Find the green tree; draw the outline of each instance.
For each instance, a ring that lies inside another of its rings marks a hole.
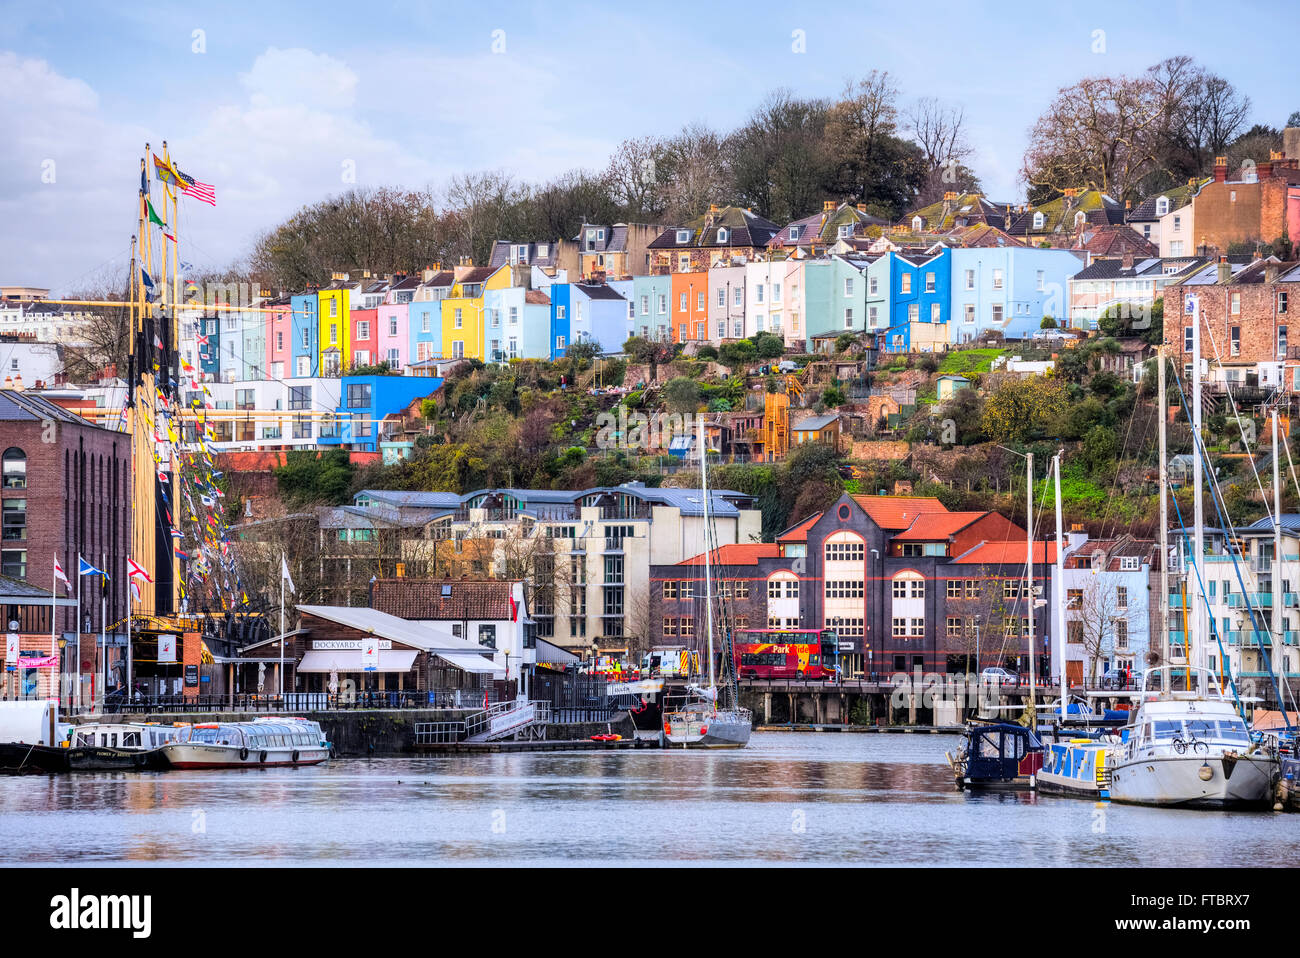
[[[1022,379],[1007,379],[984,402],[983,428],[991,440],[997,442],[1023,442],[1042,434],[1066,406],[1067,400],[1063,384],[1051,377],[1033,376]]]
[[[1059,327],[1056,319],[1049,315],[1044,315],[1040,324],[1040,329],[1055,329]]]
[[[346,450],[336,449],[320,453],[309,451],[288,451],[284,465],[272,469],[281,498],[292,505],[317,504],[336,504],[346,503],[355,469]]]
[[[754,345],[758,356],[767,359],[775,358],[783,355],[785,348],[783,339],[769,332],[764,331],[756,334],[753,338]]]
[[[677,413],[693,412],[698,409],[700,402],[700,392],[698,384],[688,377],[680,376],[669,380],[663,388],[662,393],[663,399],[670,411]]]
[[[757,357],[757,351],[753,342],[747,339],[742,339],[735,342],[723,345],[719,352],[719,358],[721,363],[734,371],[753,363]]]

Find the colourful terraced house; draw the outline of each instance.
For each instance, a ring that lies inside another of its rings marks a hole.
[[[885,348],[890,351],[911,351],[930,352],[944,349],[950,341],[949,325],[951,250],[944,246],[927,254],[906,256],[893,252],[887,254],[893,261],[891,265],[890,324],[885,333]]]
[[[338,377],[351,355],[350,318],[351,295],[356,284],[349,283],[348,273],[332,273],[331,283],[318,292],[319,331],[317,340],[319,344],[319,364],[316,374],[328,377]]]
[[[473,358],[482,361],[486,359],[484,292],[489,289],[503,289],[511,284],[510,266],[492,267],[475,267],[467,265],[455,268],[455,278],[449,296],[441,303],[442,335],[442,356],[449,358]]]
[[[315,290],[290,297],[291,310],[290,351],[288,357],[290,376],[296,378],[308,377],[320,368],[319,345],[320,341],[319,304],[319,293]]]

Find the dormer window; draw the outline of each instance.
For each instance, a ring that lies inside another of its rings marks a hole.
[[[729,230],[724,227],[717,230],[717,243],[724,243],[728,241],[729,237]]]
[[[537,256],[540,258],[544,258],[548,256],[549,246],[548,244],[538,244],[537,249]]]
[[[1169,201],[1167,197],[1161,196],[1156,201],[1156,216],[1165,216],[1169,211]]]
[[[1076,227],[1084,225],[1086,218],[1086,214],[1082,211],[1076,211],[1074,218],[1074,222]]]
[[[605,229],[601,228],[597,230],[596,237],[598,241],[604,241],[605,237]]]
[[[843,239],[851,237],[853,230],[852,225],[842,225],[838,227],[838,238]]]
[[[1044,228],[1045,222],[1045,215],[1041,212],[1035,212],[1033,219],[1033,229],[1040,230]]]
[[[691,231],[686,229],[679,229],[676,234],[676,242],[680,244],[689,243],[691,236]]]
[[[918,232],[922,230],[923,226],[923,219],[919,216],[914,216],[911,222],[912,229]]]
[[[791,226],[789,230],[789,239],[796,242],[800,238],[802,229],[800,226]]]

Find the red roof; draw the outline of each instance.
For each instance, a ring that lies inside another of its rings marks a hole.
[[[712,564],[724,566],[757,565],[759,558],[774,558],[780,556],[780,547],[775,543],[742,543],[724,545],[710,553],[709,559]],[[695,556],[682,561],[677,565],[704,565],[704,553]]]
[[[989,514],[985,511],[970,511],[972,512],[926,513],[919,515],[906,530],[892,537],[894,541],[934,541],[946,539],[980,518]]]
[[[1026,561],[1026,542],[1022,541],[1009,541],[984,542],[952,560],[954,563],[999,565],[998,564],[1024,565]],[[1033,560],[1036,564],[1056,562],[1056,541],[1034,541]]]
[[[909,528],[919,514],[948,513],[947,509],[937,498],[929,497],[853,495],[852,499],[862,508],[881,529],[901,531]]]
[[[790,542],[807,542],[807,531],[821,518],[824,513],[818,512],[804,520],[777,536],[777,543]]]

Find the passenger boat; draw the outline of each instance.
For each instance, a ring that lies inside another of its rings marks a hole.
[[[1033,789],[1044,758],[1043,746],[1037,735],[1026,727],[1016,724],[997,722],[986,723],[970,722],[966,728],[956,755],[945,753],[958,789]]]
[[[64,771],[68,769],[68,753],[66,748],[61,747],[56,737],[58,722],[57,705],[44,700],[0,701],[0,772],[9,774],[44,773]]]
[[[318,722],[296,717],[262,718],[249,722],[196,724],[184,730],[178,740],[161,746],[162,755],[169,767],[182,769],[314,765],[326,761],[331,753]]]
[[[1124,743],[1116,752],[1111,774],[1110,799],[1115,802],[1162,806],[1209,807],[1270,806],[1280,771],[1277,755],[1253,741],[1234,704],[1223,696],[1211,670],[1189,666],[1165,667],[1149,669],[1145,674],[1144,697],[1129,726],[1122,731]],[[1187,676],[1188,682],[1174,682]]]
[[[183,723],[164,725],[156,723],[93,723],[70,727],[67,740],[68,764],[71,771],[126,770],[160,770],[168,767],[161,753],[161,746],[177,740],[189,726]]]

